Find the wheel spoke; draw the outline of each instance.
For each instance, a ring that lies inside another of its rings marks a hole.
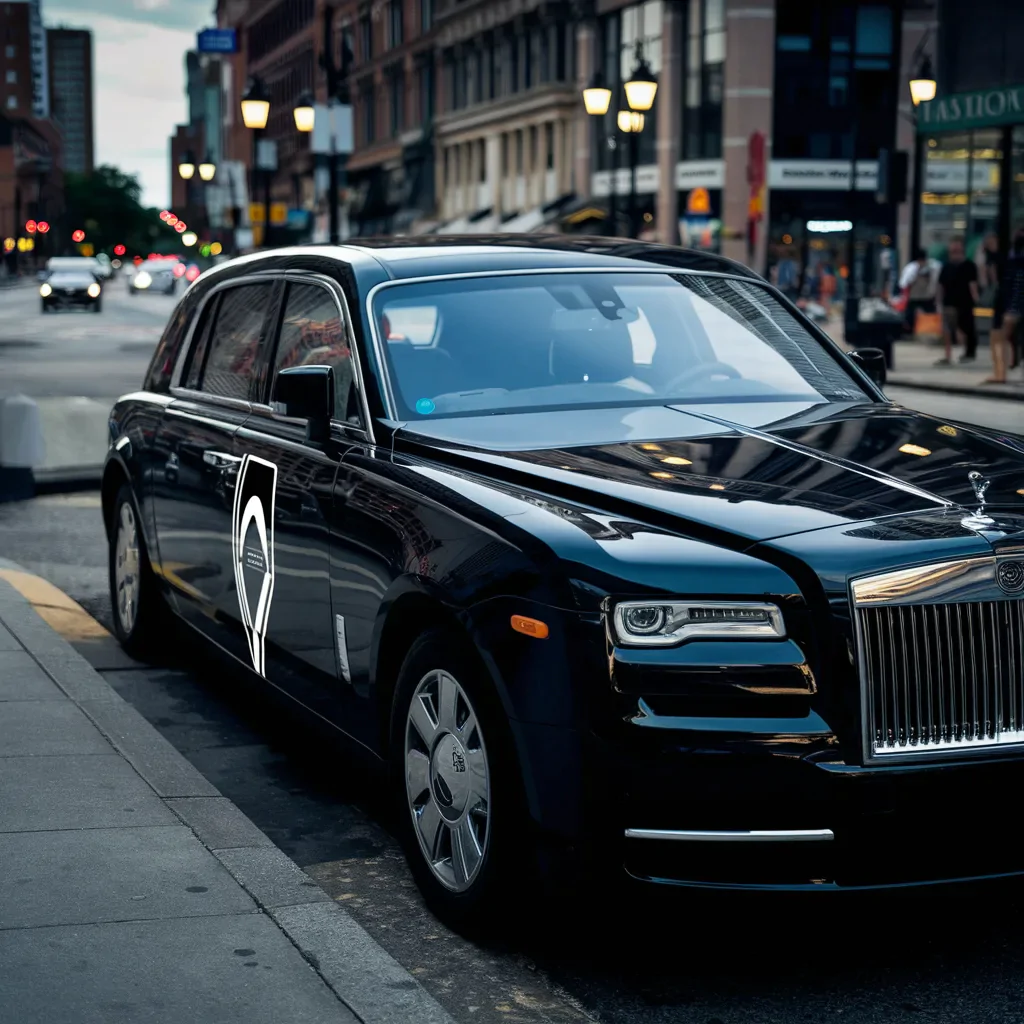
[[[475,715],[470,711],[465,721],[459,727],[457,732],[464,747],[470,747],[478,744],[469,742],[474,737],[477,727]]]
[[[428,751],[432,748],[433,740],[437,731],[438,724],[429,703],[430,699],[426,693],[421,692],[414,697],[410,707],[409,719]]]
[[[437,858],[437,854],[439,835],[443,826],[440,813],[433,799],[431,797],[416,814],[416,823],[428,854],[428,859],[433,863]]]
[[[466,750],[466,757],[469,776],[470,791],[476,799],[472,806],[486,806],[488,799],[488,775],[486,759],[482,749]]]
[[[452,677],[442,672],[438,679],[438,722],[441,728],[449,732],[456,732],[456,716],[458,693],[457,685]]]
[[[452,852],[452,866],[457,884],[461,887],[473,878],[482,858],[482,852],[474,830],[469,820],[465,819],[458,827],[452,830],[451,838]]]
[[[429,791],[430,783],[429,777],[430,759],[419,750],[414,749],[407,751],[406,760],[406,778],[407,790],[410,800],[417,802],[421,796]]]

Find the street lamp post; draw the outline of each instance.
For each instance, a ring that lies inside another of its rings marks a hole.
[[[920,247],[921,198],[925,174],[922,137],[918,129],[918,109],[920,103],[930,101],[935,98],[937,86],[929,56],[922,56],[915,77],[910,80],[909,88],[913,105],[914,150],[913,155],[913,173],[914,193],[912,197],[911,220],[911,255]],[[923,46],[925,39],[923,39],[919,49]]]
[[[260,166],[259,156],[260,150],[259,144],[269,118],[270,104],[269,95],[260,78],[252,77],[241,100],[241,114],[245,127],[253,131],[253,172],[252,185],[253,195],[257,194]],[[264,245],[269,244],[270,212],[270,196],[271,174],[268,168],[264,173]]]
[[[632,75],[624,84],[625,107],[617,111],[616,128],[628,137],[629,148],[630,188],[628,214],[630,236],[636,238],[639,233],[637,213],[637,184],[639,153],[639,137],[645,126],[645,114],[651,110],[657,90],[657,82],[643,54],[642,30],[636,42],[636,62]],[[589,115],[603,117],[609,109],[612,91],[605,85],[599,71],[595,73],[589,84],[583,91],[584,106]],[[606,138],[613,154],[609,209],[610,233],[615,234],[615,226],[617,195],[618,141],[614,134]]]

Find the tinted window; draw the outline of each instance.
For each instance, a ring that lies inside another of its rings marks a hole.
[[[377,295],[374,311],[379,334],[384,340],[389,374],[402,417],[610,405],[732,401],[863,401],[867,395],[831,352],[765,288],[755,283],[700,275],[582,273],[578,274],[527,274],[390,286]]]
[[[226,290],[221,298],[209,343],[205,367],[202,374],[201,390],[214,395],[243,399],[248,399],[257,360],[260,339],[273,297],[273,284],[243,285]]]
[[[182,386],[191,389],[198,389],[205,358],[220,296],[216,294],[205,306],[201,314],[201,318],[193,336],[191,351],[188,364],[182,380]]]
[[[359,418],[348,333],[340,316],[337,302],[328,290],[318,285],[294,284],[289,286],[275,359],[275,379],[278,370],[305,365],[327,365],[333,367],[335,382],[335,418],[358,423]]]

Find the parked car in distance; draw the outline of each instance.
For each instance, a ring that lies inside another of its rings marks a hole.
[[[101,267],[94,257],[69,256],[62,256],[48,258],[43,270],[39,271],[39,280],[46,280],[57,270],[88,274],[95,280],[101,282],[103,278]]]
[[[135,296],[141,293],[152,292],[173,295],[177,288],[177,282],[180,275],[175,273],[175,268],[180,264],[176,258],[145,260],[128,279],[127,286],[130,295]]]
[[[97,314],[102,311],[102,286],[88,268],[77,265],[64,265],[50,271],[46,279],[40,284],[41,312],[46,313],[63,308],[77,308],[88,309]]]

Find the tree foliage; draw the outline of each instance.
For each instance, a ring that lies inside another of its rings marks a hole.
[[[97,250],[110,252],[117,243],[126,245],[130,254],[137,252],[144,254],[154,249],[154,240],[159,237],[161,225],[156,210],[144,208],[141,204],[142,189],[137,177],[110,165],[100,165],[90,174],[66,173],[65,178],[65,195],[66,213],[72,230],[82,227],[87,233],[87,239]]]

